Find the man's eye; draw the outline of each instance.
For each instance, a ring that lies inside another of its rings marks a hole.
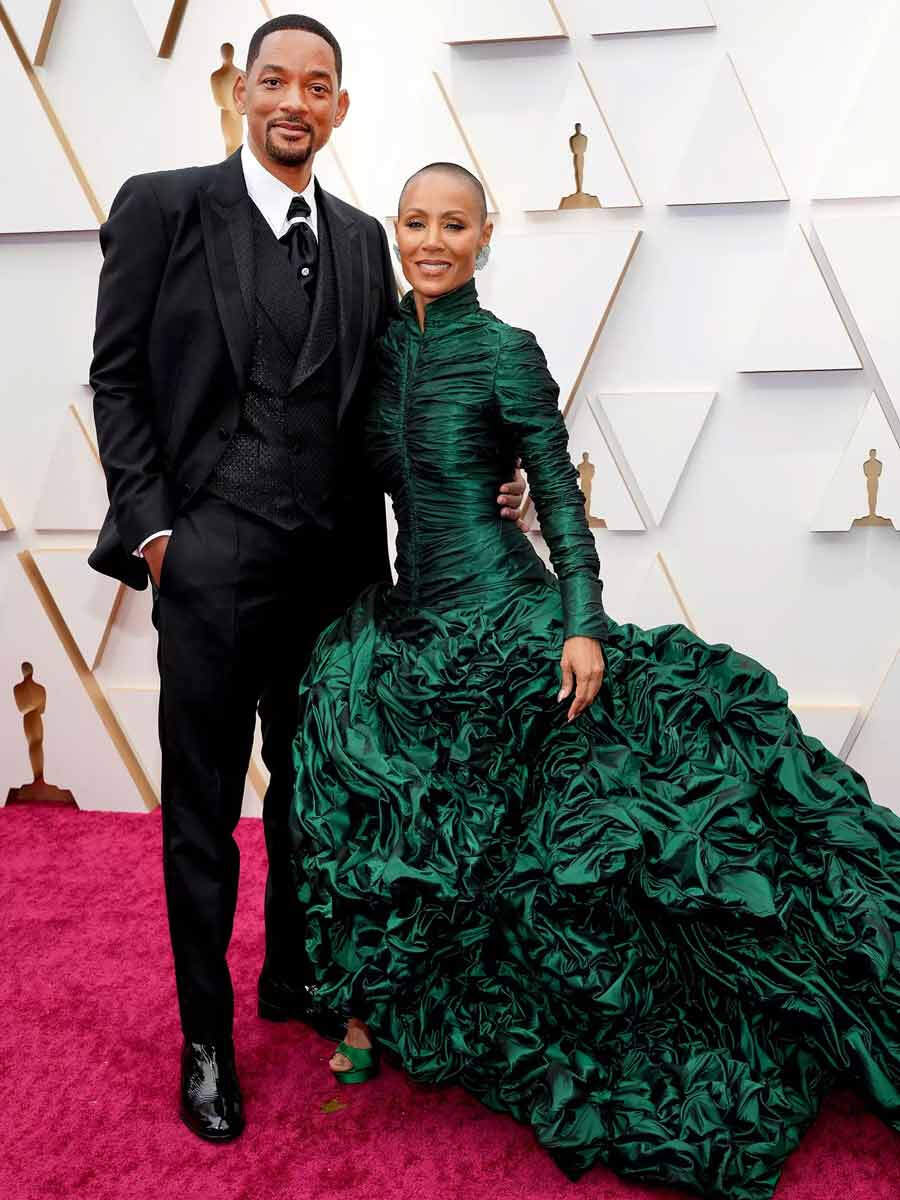
[[[267,78],[262,81],[264,86],[268,87],[270,85],[278,86],[281,81],[276,78]]]
[[[311,89],[319,95],[328,95],[328,89],[323,85],[316,85]]]

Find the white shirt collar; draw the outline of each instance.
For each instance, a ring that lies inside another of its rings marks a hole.
[[[294,192],[262,165],[245,143],[241,150],[241,161],[246,185],[249,196],[269,225],[276,237],[280,238],[288,229],[287,213],[292,198],[296,195],[302,195],[310,207],[310,216],[306,219],[314,234],[318,237],[316,200],[315,195],[315,179],[312,174],[307,188],[301,193]]]

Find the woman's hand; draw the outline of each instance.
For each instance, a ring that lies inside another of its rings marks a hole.
[[[503,518],[515,521],[523,532],[529,532],[527,524],[521,519],[520,514],[525,488],[524,478],[517,462],[516,470],[512,480],[502,485],[496,502],[500,507],[500,514]]]
[[[560,702],[572,693],[573,681],[576,685],[575,695],[566,718],[570,722],[592,703],[600,690],[605,670],[605,662],[599,641],[585,636],[575,636],[565,639],[561,662],[561,689],[557,698]]]

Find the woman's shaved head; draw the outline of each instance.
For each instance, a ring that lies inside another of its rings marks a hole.
[[[480,180],[471,172],[460,164],[449,162],[435,162],[425,166],[413,174],[406,182],[402,190],[398,204],[398,211],[402,210],[404,197],[411,184],[424,176],[434,173],[441,173],[464,183],[471,188],[477,201],[483,223],[487,220],[487,204],[485,190]]]

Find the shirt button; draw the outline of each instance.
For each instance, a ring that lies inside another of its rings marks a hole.
[[[230,435],[228,430],[224,427],[220,427],[218,431],[218,435],[220,439],[224,441],[228,439]]]
[[[311,270],[307,267],[303,267],[301,270],[301,276],[305,277],[309,276]]]

